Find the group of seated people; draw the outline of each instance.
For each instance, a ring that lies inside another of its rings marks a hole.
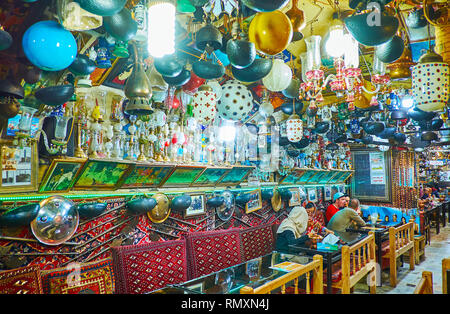
[[[333,203],[329,205],[324,216],[316,207],[314,203],[308,202],[305,207],[297,206],[292,209],[287,218],[282,221],[277,231],[276,249],[282,251],[288,251],[290,245],[304,246],[309,241],[313,239],[322,238],[331,233],[337,235],[344,243],[352,237],[346,230],[350,227],[360,227],[366,224],[362,217],[359,199],[350,199],[345,193],[334,193],[333,199]]]

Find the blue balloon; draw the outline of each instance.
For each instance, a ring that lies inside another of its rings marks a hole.
[[[58,71],[69,67],[75,59],[77,55],[77,44],[75,39],[71,32],[65,29],[58,23],[54,21],[41,21],[34,24],[26,30],[22,39],[22,44],[24,52],[29,61],[37,67],[46,71]]]

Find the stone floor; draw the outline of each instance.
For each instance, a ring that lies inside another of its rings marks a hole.
[[[377,294],[412,294],[414,291],[422,276],[422,271],[432,271],[433,287],[433,292],[436,294],[442,294],[442,258],[450,258],[450,225],[447,223],[445,227],[441,227],[439,235],[435,233],[435,228],[431,228],[431,243],[426,245],[425,250],[425,257],[420,264],[416,264],[414,270],[410,270],[406,258],[404,264],[398,267],[398,285],[394,288],[390,287],[389,282],[389,269],[383,271],[381,275],[382,281],[382,286],[377,286]],[[366,279],[362,279],[355,287],[354,292],[356,295],[357,293],[364,294],[369,293]]]

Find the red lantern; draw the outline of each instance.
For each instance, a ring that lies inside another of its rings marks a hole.
[[[189,81],[185,84],[183,85],[182,90],[191,95],[193,95],[201,85],[203,85],[206,80],[197,76],[192,70],[191,73],[191,77]]]

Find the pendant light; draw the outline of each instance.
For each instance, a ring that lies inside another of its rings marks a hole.
[[[449,99],[449,93],[448,89],[450,77],[450,69],[448,64],[443,61],[443,57],[435,52],[431,47],[430,42],[429,43],[429,48],[427,52],[419,58],[418,63],[412,69],[412,91],[417,103],[416,107],[426,112],[442,110],[446,105]],[[430,39],[430,28],[428,25],[428,33]]]
[[[302,139],[303,135],[303,123],[299,116],[295,113],[295,100],[293,100],[293,105],[294,111],[292,115],[287,119],[286,124],[286,129],[287,137],[289,141],[294,143],[298,142]]]
[[[136,44],[133,44],[134,52],[134,59],[135,61],[133,71],[126,83],[124,91],[126,96],[129,100],[129,101],[125,109],[125,113],[131,115],[147,115],[152,113],[153,109],[151,106],[150,100],[152,96],[152,90],[151,86],[150,81],[144,71],[143,64],[138,55]]]

